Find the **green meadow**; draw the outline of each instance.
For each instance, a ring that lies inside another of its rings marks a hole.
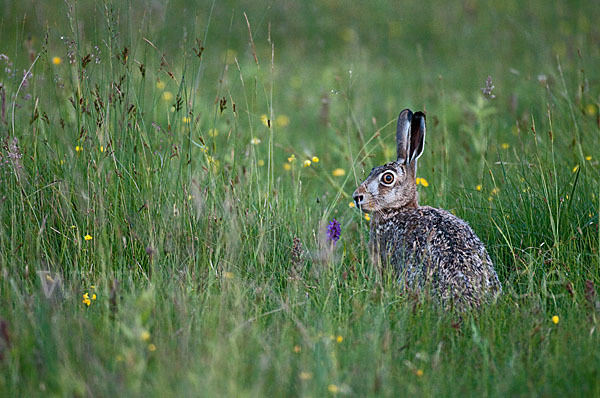
[[[592,1],[440,1],[398,3],[390,1],[136,1],[51,0],[40,2],[4,0],[0,2],[0,396],[248,396],[600,396],[600,24],[600,8]],[[427,112],[427,136],[418,171],[420,204],[444,208],[469,222],[488,249],[505,291],[495,304],[465,313],[443,311],[427,294],[407,295],[391,275],[374,270],[368,255],[369,218],[352,206],[352,193],[373,167],[395,159],[395,123],[403,108]],[[341,224],[341,239],[334,245],[327,239],[326,227],[335,218]]]

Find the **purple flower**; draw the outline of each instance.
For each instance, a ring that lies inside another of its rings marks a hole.
[[[484,96],[489,99],[493,99],[497,97],[492,93],[492,92],[495,87],[492,82],[492,80],[491,76],[488,76],[485,83],[485,87],[481,88],[481,90]]]
[[[329,224],[327,228],[327,234],[328,240],[333,242],[334,246],[339,239],[341,234],[341,226],[339,222],[334,218]]]

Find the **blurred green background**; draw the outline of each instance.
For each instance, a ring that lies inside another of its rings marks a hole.
[[[215,396],[560,395],[600,395],[598,323],[600,319],[598,231],[600,134],[600,10],[593,1],[402,2],[297,1],[46,1],[0,1],[0,396],[203,395]],[[351,206],[350,195],[373,166],[395,159],[395,124],[398,113],[405,108],[427,111],[426,149],[419,162],[419,203],[448,209],[468,221],[487,246],[505,290],[498,304],[473,314],[445,313],[426,297],[404,295],[390,275],[376,273],[367,255],[368,220]],[[341,239],[333,249],[327,244],[323,228],[335,217],[342,225]],[[61,280],[60,293],[47,300],[39,270]]]

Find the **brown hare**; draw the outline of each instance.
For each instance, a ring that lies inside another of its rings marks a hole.
[[[398,275],[400,283],[412,290],[421,290],[427,287],[447,307],[455,306],[461,309],[477,307],[483,302],[498,296],[502,289],[491,260],[483,244],[466,222],[447,211],[418,204],[416,181],[417,160],[423,152],[426,129],[425,114],[404,109],[399,116],[396,135],[397,151],[397,160],[372,169],[369,175],[352,195],[358,209],[371,214],[369,250],[376,266],[391,265]]]

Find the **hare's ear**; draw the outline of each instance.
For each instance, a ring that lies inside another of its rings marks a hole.
[[[426,132],[426,118],[424,113],[418,110],[413,116],[410,124],[409,141],[409,148],[408,150],[409,156],[406,163],[409,164],[415,163],[415,171],[416,169],[416,161],[421,155],[424,149],[424,144]]]
[[[404,109],[399,115],[397,125],[396,139],[397,145],[397,163],[404,164],[408,164],[409,150],[409,138],[411,127],[411,120],[413,119],[413,115],[412,111],[408,109]]]

